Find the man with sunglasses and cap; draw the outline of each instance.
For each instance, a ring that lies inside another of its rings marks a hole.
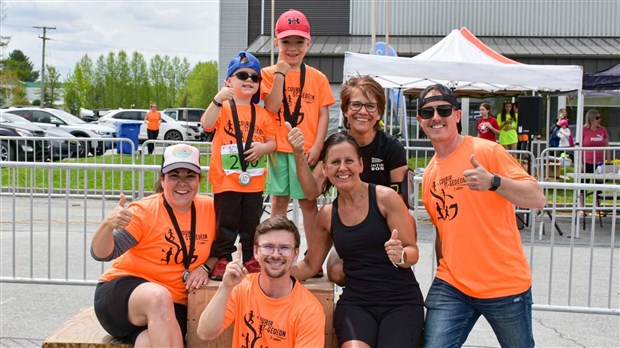
[[[250,274],[242,262],[244,252],[242,246],[238,244],[236,259],[227,264],[223,280],[216,293],[200,316],[197,332],[200,339],[207,340],[217,338],[229,325],[234,325],[234,330],[232,347],[323,347],[325,338],[325,313],[322,306],[315,296],[290,274],[291,268],[299,256],[300,234],[294,223],[284,216],[279,215],[264,221],[257,227],[254,241],[250,244],[253,254],[260,264],[262,270],[257,274]]]
[[[213,188],[217,228],[217,236],[212,248],[212,256],[219,258],[210,275],[211,280],[222,280],[227,263],[231,261],[238,235],[244,248],[244,265],[251,273],[260,272],[259,264],[252,256],[252,244],[255,230],[260,221],[262,209],[266,170],[266,155],[274,151],[276,147],[276,136],[270,114],[262,107],[258,105],[260,95],[261,71],[259,60],[248,52],[242,51],[229,61],[225,85],[213,99],[201,118],[202,125],[207,132],[216,131],[213,139],[209,178]]]
[[[457,130],[460,115],[456,98],[452,91],[445,86],[437,84],[428,87],[422,91],[418,100],[418,121],[434,147],[435,154],[424,171],[422,187],[422,197],[425,207],[436,230],[437,273],[426,298],[425,347],[461,347],[480,315],[484,316],[492,327],[501,346],[506,347],[534,347],[531,313],[531,272],[521,242],[515,218],[514,207],[542,209],[546,203],[541,187],[501,145],[478,138],[460,135]]]

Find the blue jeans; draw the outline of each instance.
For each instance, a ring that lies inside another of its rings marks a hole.
[[[435,278],[426,298],[425,305],[427,309],[424,332],[425,338],[424,347],[461,347],[465,342],[469,333],[480,316],[483,315],[492,328],[499,342],[502,347],[534,347],[534,341],[532,329],[532,301],[531,288],[525,292],[517,295],[490,299],[480,299],[468,296],[442,280]]]

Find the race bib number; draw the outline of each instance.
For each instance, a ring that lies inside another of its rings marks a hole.
[[[238,148],[236,144],[231,144],[227,145],[222,145],[221,150],[222,167],[226,175],[239,174],[243,172],[238,152]],[[258,161],[248,163],[247,172],[252,176],[261,176],[265,173],[266,163],[266,156],[262,156]]]

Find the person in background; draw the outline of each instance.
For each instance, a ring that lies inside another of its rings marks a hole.
[[[558,128],[557,134],[559,138],[559,142],[558,147],[561,148],[572,148],[574,145],[573,137],[570,130],[568,121],[567,119],[563,119],[558,122]],[[569,152],[564,151],[560,156],[563,158],[569,157],[571,162],[575,159],[574,158],[572,151],[567,151]]]
[[[607,130],[601,124],[601,116],[598,110],[592,109],[585,114],[585,123],[583,127],[583,132],[582,147],[605,147],[609,146],[609,138]],[[604,164],[607,160],[611,160],[611,151],[602,149],[600,150],[584,150],[583,154],[584,172],[587,173],[595,173],[596,168],[599,163]],[[580,196],[580,207],[584,206],[583,192]],[[587,216],[586,212],[582,210],[579,214],[582,216]],[[588,182],[588,179],[584,179],[583,182]]]
[[[125,206],[126,198],[122,193],[118,206],[108,213],[94,234],[91,245],[91,254],[96,261],[113,261],[111,266],[103,273],[95,290],[94,301],[95,314],[103,328],[112,336],[125,339],[137,347],[183,347],[187,321],[187,295],[189,290],[199,288],[208,283],[209,265],[206,264],[215,234],[215,214],[212,197],[197,194],[201,176],[199,152],[195,147],[183,144],[166,147],[156,193]],[[213,257],[209,262],[211,267],[216,262]]]
[[[285,12],[278,18],[275,29],[275,47],[279,50],[278,61],[275,65],[264,68],[262,72],[261,97],[267,110],[272,113],[273,120],[277,135],[277,147],[275,155],[270,157],[269,163],[267,193],[271,195],[271,216],[286,214],[290,199],[298,199],[301,210],[306,239],[309,245],[313,235],[313,227],[317,212],[316,200],[309,199],[305,196],[297,178],[292,150],[287,141],[288,131],[284,122],[289,122],[292,126],[301,129],[306,140],[305,155],[307,163],[311,166],[316,166],[327,131],[329,119],[329,106],[335,102],[327,77],[318,70],[305,64],[303,60],[310,46],[311,39],[309,22],[302,12],[292,9]],[[322,272],[316,276],[322,276]]]
[[[437,233],[435,246],[438,266],[435,277],[427,295],[425,305],[427,309],[424,330],[424,345],[428,347],[461,347],[481,314],[487,319],[502,347],[533,347],[532,318],[531,272],[521,241],[516,221],[514,207],[541,209],[546,205],[546,198],[537,180],[529,175],[513,156],[496,143],[475,137],[458,135],[456,126],[459,117],[456,97],[448,87],[439,84],[429,86],[419,95],[417,119],[431,141],[435,154],[424,171],[422,186],[422,200]]]
[[[566,124],[566,129],[567,127],[568,131],[564,131],[565,135],[567,133],[571,133],[570,136],[567,137],[568,145],[564,146],[562,145],[562,141],[560,141],[559,147],[574,147],[574,139],[571,132],[569,126],[570,128],[570,125],[567,114],[567,110],[564,108],[560,108],[559,111],[558,117],[556,120],[556,125],[561,128],[562,124]],[[571,153],[571,157],[572,159],[572,155]]]
[[[238,236],[244,248],[244,266],[252,273],[260,272],[260,266],[252,253],[252,244],[256,227],[259,223],[262,213],[263,195],[266,161],[266,155],[274,151],[276,147],[275,133],[270,114],[258,104],[261,75],[260,62],[250,53],[242,51],[229,61],[225,85],[213,99],[201,118],[203,128],[208,132],[216,130],[212,145],[212,155],[209,179],[213,187],[217,232],[216,240],[213,244],[212,256],[219,258],[210,276],[212,280],[222,280],[228,262],[232,261],[232,255],[235,250],[235,241]]]
[[[572,137],[571,130],[567,127],[569,127],[569,123],[567,119],[563,119],[558,122],[558,125],[560,128],[558,132],[559,139],[560,137],[559,147],[572,147],[571,143],[571,139]]]
[[[497,115],[497,119],[500,129],[499,138],[499,142],[505,149],[510,150],[517,150],[518,140],[517,130],[518,128],[518,113],[514,110],[512,101],[506,100],[503,104],[501,112]]]
[[[250,274],[244,265],[241,245],[237,246],[237,258],[227,264],[222,283],[200,316],[197,333],[202,340],[209,340],[219,336],[229,325],[234,325],[232,347],[323,347],[325,339],[325,314],[322,306],[315,296],[290,274],[291,266],[299,257],[300,235],[296,225],[284,216],[275,216],[264,221],[257,227],[253,247],[253,254],[260,264],[260,273]]]
[[[496,143],[496,137],[500,132],[500,128],[496,119],[490,114],[491,107],[489,103],[484,102],[480,106],[479,111],[480,109],[481,116],[478,120],[476,126],[478,133],[478,137],[492,141]]]
[[[567,110],[564,108],[560,108],[558,111],[558,116],[556,120],[556,125],[560,126],[559,123],[560,121],[564,120],[568,121]]]
[[[330,135],[325,142],[321,156],[323,160],[322,170],[327,179],[323,193],[333,184],[339,193],[333,202],[323,206],[317,216],[315,235],[304,259],[293,266],[291,274],[299,280],[308,279],[320,269],[333,244],[343,261],[343,268],[346,279],[346,286],[339,298],[334,313],[334,327],[341,347],[414,347],[421,338],[424,318],[423,299],[418,283],[411,268],[419,260],[419,252],[416,241],[416,225],[400,195],[388,187],[363,182],[360,177],[364,166],[361,151],[356,141],[350,135],[341,132]],[[290,136],[296,155],[303,152],[303,142],[301,132],[295,131]],[[299,171],[300,181],[313,176],[307,164],[305,170]]]
[[[147,124],[147,135],[149,140],[155,140],[158,138],[161,121],[161,115],[157,108],[157,104],[152,101],[149,103],[150,111],[146,114],[144,122]],[[152,154],[154,150],[154,144],[149,142],[148,147],[148,154]]]

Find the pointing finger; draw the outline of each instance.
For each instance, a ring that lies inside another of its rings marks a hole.
[[[238,243],[237,246],[237,257],[242,263],[243,261],[243,256],[242,247],[242,243]]]

